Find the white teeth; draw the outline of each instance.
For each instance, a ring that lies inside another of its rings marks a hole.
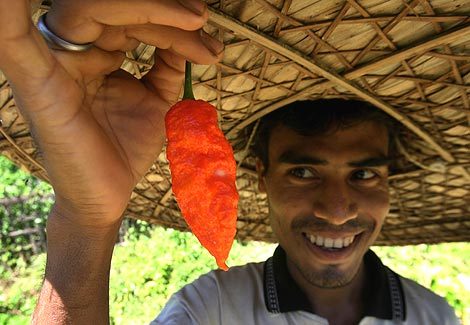
[[[307,235],[309,236],[309,240],[313,243],[315,243],[316,239],[315,235]]]
[[[333,246],[333,244],[334,240],[329,238],[325,238],[324,243],[324,247],[328,248],[332,248]]]
[[[310,242],[318,246],[328,248],[339,248],[348,247],[354,240],[355,236],[334,239],[330,238],[326,238],[316,235],[318,236],[312,235],[306,235]]]
[[[320,236],[317,236],[315,243],[315,244],[319,246],[323,246],[324,242],[324,238]]]
[[[340,239],[335,239],[334,242],[333,246],[336,248],[342,248],[343,246],[343,239],[339,238]]]

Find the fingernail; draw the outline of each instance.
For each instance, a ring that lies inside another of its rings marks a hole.
[[[186,8],[197,14],[201,16],[203,15],[206,9],[206,5],[203,1],[197,0],[178,0],[178,2]]]
[[[217,40],[201,29],[200,32],[201,39],[206,47],[216,56],[217,56],[221,53],[222,53],[225,47],[223,43]]]

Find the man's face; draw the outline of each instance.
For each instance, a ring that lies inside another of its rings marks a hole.
[[[351,282],[358,271],[365,253],[377,237],[389,208],[387,153],[388,153],[388,137],[386,128],[373,122],[364,122],[355,126],[329,134],[317,136],[303,136],[284,126],[279,126],[272,130],[269,145],[269,169],[263,174],[264,168],[261,162],[257,164],[260,178],[259,189],[267,193],[272,228],[287,256],[288,266],[291,272],[300,276],[311,284],[326,288],[340,287]]]

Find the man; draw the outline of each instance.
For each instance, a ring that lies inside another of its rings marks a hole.
[[[0,68],[11,84],[16,101],[26,119],[41,151],[57,199],[47,222],[48,250],[45,279],[33,318],[34,324],[105,324],[109,322],[108,308],[109,269],[115,240],[124,210],[133,188],[151,165],[165,142],[163,117],[180,92],[185,59],[202,64],[213,64],[221,58],[223,45],[200,30],[207,20],[208,14],[205,4],[198,0],[125,1],[105,0],[54,0],[51,11],[40,22],[41,35],[30,20],[29,2],[0,0]],[[226,273],[214,272],[202,278],[173,297],[157,322],[168,324],[200,323],[251,324],[325,323],[344,324],[376,322],[386,314],[399,322],[404,318],[408,324],[416,319],[423,324],[457,323],[455,317],[442,299],[409,281],[400,279],[382,267],[373,254],[366,251],[377,235],[388,209],[387,178],[388,131],[373,119],[359,123],[333,124],[326,133],[314,135],[293,130],[288,124],[274,123],[268,133],[267,156],[259,156],[260,189],[268,194],[272,226],[282,246],[267,265],[249,265]],[[140,82],[120,69],[126,52],[136,47],[140,41],[158,47],[154,66]],[[377,286],[388,284],[388,290]],[[386,307],[380,309],[382,299]],[[371,282],[369,277],[379,277]]]

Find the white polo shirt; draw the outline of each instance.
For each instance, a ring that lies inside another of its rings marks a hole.
[[[291,277],[287,269],[285,251],[279,246],[272,257],[262,263],[252,263],[238,267],[233,267],[227,272],[216,270],[202,276],[192,283],[187,285],[172,296],[160,314],[151,324],[180,325],[198,324],[203,325],[250,325],[254,324],[285,325],[295,324],[324,325],[329,324],[326,319],[316,315],[306,297]],[[422,325],[458,325],[459,322],[453,310],[444,299],[411,280],[401,277],[383,265],[378,257],[369,249],[364,258],[367,282],[363,295],[365,310],[360,325],[391,324]]]

